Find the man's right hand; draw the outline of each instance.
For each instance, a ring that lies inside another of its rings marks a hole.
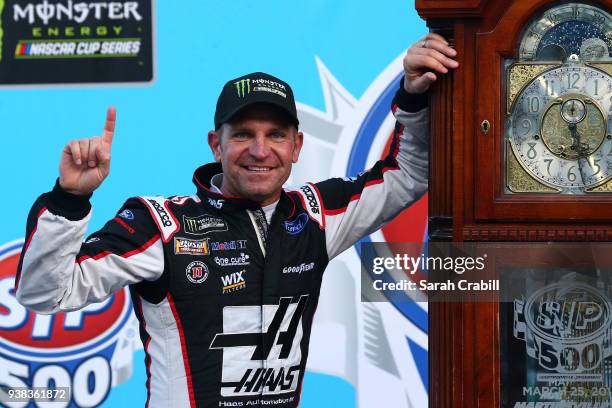
[[[66,191],[73,194],[82,195],[88,195],[98,188],[108,175],[110,170],[110,152],[114,134],[116,117],[116,111],[114,107],[108,107],[107,114],[102,136],[70,141],[63,149],[60,162],[60,176],[59,185]]]

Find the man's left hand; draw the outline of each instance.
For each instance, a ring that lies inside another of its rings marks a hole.
[[[457,53],[441,35],[434,33],[429,33],[418,41],[409,48],[403,62],[405,72],[404,89],[409,93],[414,93],[418,94],[426,92],[429,88],[438,78],[436,74],[446,74],[451,69],[457,68],[460,64],[454,59]]]

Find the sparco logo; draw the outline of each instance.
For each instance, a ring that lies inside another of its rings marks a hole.
[[[245,95],[250,93],[250,79],[243,79],[234,83],[236,86],[237,93],[238,97],[244,97]]]
[[[608,338],[612,322],[609,302],[597,289],[584,283],[567,283],[552,284],[538,290],[525,301],[514,300],[514,337],[525,341],[527,354],[538,361],[543,369],[559,373],[554,376],[568,375],[578,382],[582,375],[590,376],[601,363],[603,359],[612,355],[612,346]]]
[[[34,24],[37,20],[46,25],[52,20],[63,21],[73,21],[77,23],[81,23],[91,17],[96,20],[126,20],[133,19],[140,22],[142,18],[138,11],[139,3],[135,1],[119,2],[78,2],[74,3],[70,0],[66,2],[50,2],[45,0],[39,3],[29,3],[24,5],[16,4],[13,5],[13,21],[27,20],[29,24]]]
[[[165,208],[156,201],[154,200],[148,199],[147,201],[151,204],[158,214],[160,218],[163,225],[163,226],[168,227],[172,226],[172,222]]]
[[[299,188],[304,194],[307,199],[309,207],[310,207],[310,211],[315,214],[320,214],[320,208],[316,198],[315,194],[310,186],[306,185],[303,186]]]
[[[312,263],[303,263],[297,266],[289,266],[285,267],[282,269],[282,273],[287,274],[292,273],[296,273],[300,274],[303,272],[312,270],[314,267],[314,262],[310,262]]]
[[[303,336],[302,318],[308,299],[308,295],[301,295],[297,303],[293,303],[291,297],[280,298],[278,305],[264,305],[263,315],[271,317],[266,319],[265,332],[240,332],[236,323],[241,321],[244,327],[252,327],[251,321],[261,320],[262,312],[261,306],[224,306],[223,315],[224,333],[217,334],[211,342],[210,349],[223,349],[222,396],[233,396],[267,394],[279,394],[296,390],[300,371],[301,356],[300,343]],[[241,370],[236,367],[235,361],[266,362],[265,368],[249,368]]]

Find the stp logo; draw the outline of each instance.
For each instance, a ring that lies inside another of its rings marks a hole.
[[[611,306],[605,294],[585,283],[573,282],[564,282],[548,285],[536,291],[526,300],[515,300],[513,329],[515,338],[525,341],[527,354],[538,361],[541,368],[559,373],[592,373],[599,367],[604,359],[612,355],[612,348],[609,339],[612,322]]]
[[[48,315],[37,314],[20,305],[15,297],[14,283],[17,266],[23,243],[19,241],[0,246],[0,368],[0,385],[11,387],[48,387],[50,383],[58,387],[69,387],[71,395],[71,402],[53,402],[53,406],[96,406],[106,399],[118,368],[116,360],[122,349],[118,344],[123,329],[131,316],[131,303],[126,289],[119,291],[103,302],[91,305],[78,311]],[[31,406],[28,401],[10,405],[22,407]],[[131,365],[131,349],[129,359],[120,363]]]

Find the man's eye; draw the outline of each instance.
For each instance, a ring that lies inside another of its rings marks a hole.
[[[286,134],[282,132],[275,132],[270,135],[270,137],[273,139],[284,139],[286,136]]]
[[[233,136],[234,139],[245,139],[249,138],[249,134],[245,132],[238,132],[240,133],[235,133]]]

